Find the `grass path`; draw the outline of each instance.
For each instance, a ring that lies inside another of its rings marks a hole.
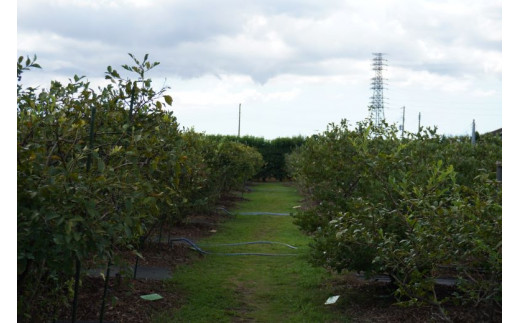
[[[201,260],[177,270],[171,282],[171,287],[182,291],[187,298],[185,304],[177,310],[166,310],[153,318],[155,322],[340,322],[344,321],[334,309],[323,304],[333,289],[325,283],[330,280],[330,275],[324,269],[311,267],[306,260],[309,238],[302,234],[293,223],[292,217],[286,216],[256,215],[239,215],[234,219],[229,221],[220,226],[216,234],[198,243],[204,245],[264,240],[282,242],[298,247],[296,251],[280,245],[256,245],[216,247],[204,246],[204,249],[219,252],[297,253],[297,256],[274,257],[256,256],[234,256],[206,255]],[[239,204],[232,212],[267,212],[290,213],[299,202],[300,197],[294,188],[278,183],[261,183],[252,187],[253,191],[243,196],[248,200]]]

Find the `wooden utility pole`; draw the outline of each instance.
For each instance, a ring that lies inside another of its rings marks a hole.
[[[239,105],[239,113],[238,128],[238,136],[240,139],[240,135],[241,119],[241,102]]]
[[[472,134],[471,141],[472,145],[475,145],[476,141],[475,123],[475,119],[473,119],[472,126]]]
[[[403,109],[402,122],[401,130],[402,132],[402,138],[404,138],[405,117],[405,106],[403,106],[402,109]]]

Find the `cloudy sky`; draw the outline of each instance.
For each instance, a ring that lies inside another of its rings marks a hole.
[[[325,130],[328,123],[336,123],[345,117],[353,124],[367,117],[370,102],[373,52],[383,52],[389,63],[385,71],[385,115],[388,122],[400,124],[405,105],[405,130],[416,131],[420,112],[422,126],[438,126],[440,133],[451,135],[469,135],[473,118],[480,133],[502,128],[502,3],[495,0],[378,0],[363,1],[342,0],[270,0],[256,1],[234,0],[206,1],[184,0],[19,0],[17,6],[17,55],[36,55],[43,69],[25,74],[22,84],[47,87],[51,80],[66,80],[76,74],[85,76],[94,84],[102,84],[105,68],[110,65],[119,70],[121,65],[131,63],[128,52],[142,58],[147,52],[152,60],[162,63],[150,74],[157,88],[166,83],[174,100],[173,110],[181,125],[208,133],[236,134],[238,127],[238,106],[242,104],[242,133],[271,139],[282,136],[311,135]]]

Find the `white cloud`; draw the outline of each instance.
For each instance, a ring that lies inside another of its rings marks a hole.
[[[477,97],[488,97],[495,96],[498,94],[496,90],[485,90],[477,89],[472,91],[472,94]]]
[[[271,83],[263,86],[255,83],[248,77],[237,75],[221,75],[220,77],[208,76],[199,81],[207,84],[207,89],[203,90],[190,88],[190,86],[173,91],[176,104],[183,106],[220,106],[224,105],[231,106],[241,103],[262,103],[290,101],[298,96],[302,91],[297,87],[286,90],[271,89]],[[191,80],[190,83],[198,83],[198,80]]]
[[[18,55],[38,55],[40,63],[49,76],[78,74],[101,78],[107,65],[116,67],[129,62],[127,55],[130,51],[140,57],[146,53],[162,64],[150,74],[155,78],[173,79],[172,92],[178,99],[177,104],[202,107],[235,105],[247,100],[256,104],[273,105],[278,101],[294,105],[329,104],[340,110],[346,106],[339,100],[348,92],[349,102],[355,102],[363,112],[370,96],[371,52],[386,52],[389,65],[385,73],[390,91],[427,91],[429,96],[441,96],[447,93],[456,93],[470,101],[476,97],[497,98],[501,85],[501,0],[416,0],[332,1],[270,0],[247,2],[236,0],[223,0],[214,5],[192,0],[166,1],[123,0],[87,1],[38,1],[24,0],[18,4]],[[407,104],[391,100],[405,100],[407,96],[396,95],[389,101],[396,105]],[[182,82],[190,85],[178,87]],[[268,111],[263,105],[257,108]]]

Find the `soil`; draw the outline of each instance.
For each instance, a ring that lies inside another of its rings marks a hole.
[[[150,322],[151,316],[154,312],[161,311],[167,308],[175,308],[180,306],[183,298],[181,293],[168,287],[164,281],[159,281],[140,279],[119,281],[112,279],[109,282],[109,289],[106,301],[104,317],[104,322]],[[77,320],[99,320],[104,281],[101,277],[85,277],[82,282],[78,305]],[[146,295],[156,293],[162,296],[162,299],[155,301],[150,301],[139,298],[142,295]],[[70,320],[70,317],[65,315],[63,320]]]
[[[338,307],[347,317],[351,318],[351,322],[358,323],[387,323],[408,322],[412,323],[419,322],[444,322],[437,307],[427,305],[406,307],[397,305],[398,300],[393,295],[394,290],[389,282],[368,281],[352,273],[343,275],[332,283],[336,295],[341,295]],[[444,308],[453,322],[502,322],[499,313],[489,313],[486,309],[452,304],[445,304]],[[448,286],[438,285],[436,289],[437,295],[442,298],[449,295],[454,291],[453,287]]]

